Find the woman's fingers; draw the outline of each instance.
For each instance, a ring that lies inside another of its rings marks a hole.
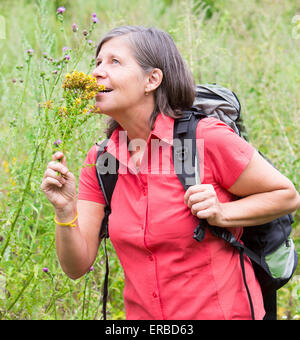
[[[63,164],[56,161],[52,161],[48,163],[48,169],[54,170],[58,172],[66,178],[68,177],[69,169]]]
[[[51,177],[46,177],[48,178],[45,178],[41,186],[42,189],[46,189],[47,187],[52,186],[54,185],[60,187],[60,189],[63,185],[60,181],[56,179]]]
[[[198,203],[193,204],[190,208],[193,215],[197,215],[198,212],[201,211],[209,209],[210,207],[214,205],[214,201],[212,200],[205,200],[205,201]]]
[[[44,178],[50,177],[55,179],[59,181],[61,184],[65,184],[66,183],[66,179],[61,176],[62,175],[57,175],[57,172],[51,169],[52,168],[47,168],[46,172],[45,170]]]
[[[63,152],[59,151],[57,151],[54,155],[53,153],[52,160],[54,161],[64,158],[65,158]]]
[[[214,225],[220,225],[220,221],[222,221],[223,215],[222,208],[215,191],[213,185],[202,184],[200,185],[191,186],[186,192],[184,196],[184,201],[187,206],[191,209],[191,213],[196,216],[200,219],[206,219],[209,224]]]
[[[184,203],[190,208],[196,203],[205,201],[206,200],[217,197],[214,189],[212,185],[206,185],[200,184],[202,185],[196,185],[189,188],[186,192],[184,198]]]

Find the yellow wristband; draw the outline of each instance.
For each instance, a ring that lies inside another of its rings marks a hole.
[[[65,223],[58,222],[56,219],[56,218],[55,216],[54,220],[56,223],[57,224],[61,226],[65,226],[76,227],[76,224],[74,224],[75,221],[78,217],[78,211],[76,215],[76,216],[72,221]]]

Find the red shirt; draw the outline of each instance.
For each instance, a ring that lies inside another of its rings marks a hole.
[[[120,138],[122,127],[115,130],[107,146],[107,150],[120,160],[119,175],[111,203],[112,212],[109,218],[109,228],[110,238],[122,265],[125,275],[124,299],[127,319],[251,319],[249,302],[243,280],[239,257],[239,253],[223,241],[207,232],[204,240],[200,243],[193,239],[193,232],[198,224],[198,220],[184,203],[184,189],[175,172],[172,159],[173,119],[160,114],[157,119],[147,142],[148,152],[144,153],[139,174],[132,163],[127,147],[127,138]],[[236,134],[224,123],[214,118],[205,118],[200,121],[197,128],[197,138],[202,140],[201,158],[205,161],[201,164],[202,184],[213,184],[220,202],[232,201],[236,198],[226,190],[232,186],[248,164],[254,152],[254,148]],[[98,184],[95,167],[84,167],[80,173],[78,199],[106,204]],[[265,314],[260,287],[255,277],[250,260],[246,258],[245,262],[247,282],[254,305],[256,319],[262,319]],[[86,164],[95,164],[97,153],[95,144],[89,151],[85,161]],[[151,140],[159,141],[161,146],[151,153]],[[242,228],[231,229],[239,239],[242,233]]]

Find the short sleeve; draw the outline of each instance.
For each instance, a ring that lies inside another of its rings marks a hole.
[[[84,166],[81,170],[79,178],[78,200],[86,200],[95,202],[105,204],[105,200],[102,192],[99,185],[96,173],[96,167],[95,165],[97,157],[97,146],[95,143],[88,152],[84,162]]]
[[[220,185],[226,189],[229,189],[235,182],[247,166],[253,155],[255,150],[255,148],[250,144],[238,135],[225,123],[215,118],[204,118],[199,122],[197,130],[197,138],[203,139],[202,144],[204,148],[204,160],[205,168],[209,167],[215,179]]]

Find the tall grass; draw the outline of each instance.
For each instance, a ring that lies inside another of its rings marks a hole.
[[[292,20],[300,11],[294,0],[279,1],[213,0],[200,1],[184,0],[163,1],[159,0],[113,0],[105,2],[93,0],[57,1],[2,0],[0,4],[0,15],[6,19],[6,39],[0,40],[1,57],[0,64],[0,116],[1,126],[0,139],[2,146],[0,155],[0,319],[101,319],[101,289],[104,273],[104,253],[101,247],[93,270],[77,281],[69,280],[60,269],[54,247],[54,234],[53,209],[40,190],[41,179],[53,152],[52,144],[57,133],[47,125],[46,112],[42,105],[51,95],[53,100],[59,100],[61,76],[78,62],[77,69],[89,73],[94,55],[94,45],[107,30],[120,24],[155,26],[167,31],[172,35],[185,59],[193,72],[197,83],[218,83],[234,90],[242,102],[243,115],[251,143],[273,160],[278,169],[299,186],[300,150],[299,86],[300,40],[293,33],[296,27]],[[67,154],[68,167],[78,178],[86,153],[103,133],[105,121],[100,115],[88,119],[81,128],[74,131]],[[109,319],[125,319],[122,294],[123,286],[123,274],[113,248],[109,246],[111,273],[110,278]],[[279,293],[279,304],[278,317],[284,319],[300,319],[300,271]],[[63,56],[62,49],[65,45],[72,48],[70,63],[61,64],[62,69],[44,57],[43,52],[55,60]],[[88,29],[92,12],[96,12],[99,20],[89,39],[94,40],[91,47],[81,32]],[[298,250],[300,250],[300,216],[298,211],[293,232]],[[66,7],[63,24],[56,18],[56,9],[60,6]],[[73,22],[80,28],[75,34],[72,30]],[[35,50],[32,58],[25,52],[29,49]]]

